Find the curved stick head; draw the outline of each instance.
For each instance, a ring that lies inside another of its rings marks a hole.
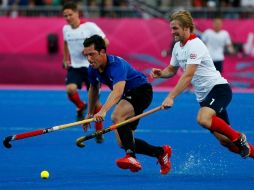
[[[80,138],[76,140],[76,145],[80,148],[84,148],[85,147],[85,143],[84,145],[82,138],[81,140]]]
[[[12,141],[12,136],[7,136],[9,137],[5,137],[3,141],[3,145],[7,148],[11,148],[12,146],[10,143],[11,139]]]

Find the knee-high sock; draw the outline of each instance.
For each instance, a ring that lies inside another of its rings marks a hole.
[[[147,155],[153,157],[158,157],[158,156],[163,154],[164,152],[163,148],[161,147],[154,146],[149,144],[143,140],[135,138],[135,147],[136,153]]]
[[[229,145],[225,145],[230,151],[235,153],[239,154],[239,148],[233,144],[227,144]],[[250,153],[249,157],[254,158],[254,146],[252,144],[248,143],[250,147]]]
[[[236,141],[240,136],[240,133],[232,128],[223,120],[220,118],[216,116],[213,116],[212,118],[211,131],[214,131],[222,134],[229,138],[232,142]]]
[[[68,93],[68,98],[74,103],[79,110],[84,108],[85,105],[83,101],[81,100],[79,95],[77,91],[72,95],[69,95]]]
[[[217,117],[221,118],[223,120],[229,125],[230,125],[230,123],[227,111],[226,110],[222,111],[222,112],[217,114]]]
[[[96,131],[102,130],[103,128],[103,123],[101,122],[95,122],[95,127]],[[102,106],[102,105],[101,105],[97,107],[96,108],[94,112],[95,115],[97,113],[101,110]]]
[[[131,129],[128,125],[124,125],[126,126],[119,127],[117,130],[122,143],[123,148],[125,149],[126,153],[131,155],[131,156],[135,158],[135,152],[134,139],[133,134]]]
[[[227,144],[229,145],[223,145],[228,148],[231,152],[239,154],[239,149],[236,145],[232,144]]]

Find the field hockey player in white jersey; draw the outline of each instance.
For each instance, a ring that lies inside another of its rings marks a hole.
[[[170,78],[174,76],[180,66],[184,71],[177,83],[162,103],[163,108],[169,108],[173,106],[175,98],[181,94],[190,84],[192,84],[196,98],[200,105],[200,108],[197,117],[197,122],[203,127],[211,131],[211,132],[220,142],[224,146],[228,148],[232,152],[240,154],[243,158],[250,157],[254,158],[254,148],[251,144],[247,142],[246,136],[242,133],[235,130],[231,127],[226,109],[230,102],[231,102],[232,94],[231,88],[226,79],[221,76],[220,72],[216,70],[207,48],[203,42],[193,34],[194,26],[192,17],[190,13],[186,11],[179,11],[172,14],[170,18],[170,24],[171,32],[176,42],[173,49],[170,64],[162,70],[161,69],[153,68],[151,72],[151,77],[156,78]]]
[[[222,19],[218,18],[215,18],[213,21],[213,27],[211,30],[210,28],[204,31],[204,33],[202,35],[202,39],[205,44],[206,44],[210,54],[215,66],[216,70],[220,71],[221,74],[223,71],[224,53],[224,49],[226,49],[228,53],[232,54],[236,53],[235,52],[229,33],[226,30],[222,29],[223,24]]]
[[[101,36],[105,41],[106,45],[110,44],[108,40],[103,32],[95,23],[82,21],[79,16],[79,11],[76,3],[69,1],[64,4],[62,9],[63,15],[67,23],[63,28],[64,49],[63,66],[67,71],[66,82],[66,89],[69,100],[76,106],[77,114],[77,121],[84,120],[84,113],[87,107],[86,103],[82,101],[77,90],[82,88],[84,82],[88,91],[90,84],[88,78],[88,69],[89,63],[86,58],[82,53],[83,51],[83,43],[85,39],[91,36],[96,34]],[[96,122],[95,127],[96,131],[100,130],[104,127],[101,122]],[[101,104],[98,99],[96,105],[96,109],[94,114],[98,112],[101,108]],[[103,142],[103,137],[99,135],[96,139],[97,143]]]

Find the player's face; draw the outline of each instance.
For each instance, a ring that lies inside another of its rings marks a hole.
[[[220,31],[222,27],[222,23],[221,19],[215,19],[213,24],[214,28],[214,29],[216,32]]]
[[[84,56],[86,56],[87,59],[92,67],[92,68],[97,69],[103,65],[103,54],[102,52],[98,52],[98,51],[94,49],[94,45],[92,45],[88,47],[85,47],[83,52]]]
[[[185,35],[184,30],[180,25],[179,21],[178,20],[174,20],[170,22],[171,35],[172,34],[174,39],[177,43],[177,41],[183,42],[185,40],[184,37]]]
[[[71,9],[66,9],[63,11],[63,15],[67,23],[72,26],[76,26],[75,25],[79,19],[79,15],[78,12],[76,12]]]

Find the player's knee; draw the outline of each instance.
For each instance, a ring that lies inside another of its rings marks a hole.
[[[119,113],[118,115],[118,113],[114,111],[111,115],[111,119],[113,123],[118,123],[124,120],[120,115]]]
[[[111,116],[111,121],[114,123],[118,123],[116,122],[117,120],[117,115],[114,113],[112,113]]]
[[[208,118],[204,117],[198,117],[197,120],[198,124],[205,128],[210,128],[209,125],[210,127],[210,122]]]
[[[69,95],[70,95],[74,94],[77,90],[77,88],[75,86],[71,85],[70,85],[66,87],[66,90]]]

